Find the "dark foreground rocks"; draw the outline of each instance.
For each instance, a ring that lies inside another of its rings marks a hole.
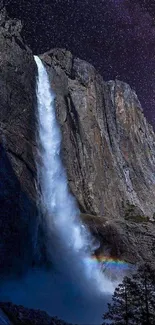
[[[0,308],[8,318],[10,322],[6,325],[72,325],[70,324],[58,319],[57,317],[50,317],[46,312],[39,310],[35,310],[26,308],[22,306],[18,306],[11,303],[0,303]]]

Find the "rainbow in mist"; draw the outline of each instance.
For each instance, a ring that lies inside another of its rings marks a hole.
[[[124,271],[129,269],[129,264],[126,262],[117,258],[112,257],[108,256],[100,255],[92,255],[89,262],[94,263],[98,262],[103,269],[104,272],[104,268],[107,269],[111,269],[116,270]]]

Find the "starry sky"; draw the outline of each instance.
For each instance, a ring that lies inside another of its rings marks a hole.
[[[116,78],[127,82],[135,89],[144,110],[145,114],[151,123],[155,126],[155,0],[53,0],[9,0],[8,10],[10,15],[22,19],[24,24],[23,33],[24,38],[35,54],[42,53],[51,48],[58,47],[67,48],[75,55],[93,64],[105,80],[115,79]]]

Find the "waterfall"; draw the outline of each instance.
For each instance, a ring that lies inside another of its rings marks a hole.
[[[46,69],[39,57],[35,56],[35,61],[38,67],[37,88],[37,111],[38,133],[38,147],[40,159],[38,165],[38,180],[41,191],[41,208],[43,212],[48,231],[47,235],[49,255],[52,261],[56,266],[58,271],[63,272],[71,284],[76,287],[78,292],[83,291],[84,297],[97,297],[103,301],[104,293],[113,292],[114,288],[113,284],[104,275],[98,262],[91,258],[97,244],[86,227],[80,219],[80,213],[75,200],[69,191],[66,172],[61,160],[61,135],[60,128],[57,121],[55,109],[55,96],[52,90]]]

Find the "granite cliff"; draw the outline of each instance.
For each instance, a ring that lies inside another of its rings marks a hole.
[[[153,129],[146,120],[136,94],[128,85],[118,80],[105,82],[92,65],[73,56],[70,52],[63,49],[54,49],[40,56],[47,68],[50,78],[52,87],[56,95],[56,110],[62,133],[62,156],[67,172],[70,189],[77,200],[81,211],[81,216],[101,243],[100,251],[108,251],[111,255],[125,259],[133,263],[144,260],[150,261],[154,259],[155,251],[155,225],[153,219],[155,208],[155,136]],[[35,106],[36,104],[35,91],[37,71],[32,52],[24,43],[21,36],[21,24],[18,20],[8,18],[4,9],[0,16],[0,148],[1,152],[0,161],[0,203],[0,257],[1,269],[4,273],[18,267],[19,273],[24,268],[35,263],[40,263],[45,255],[45,245],[41,244],[44,237],[42,233],[43,226],[38,214],[36,198],[37,183],[35,161],[37,150],[35,138],[36,130]]]
[[[56,95],[56,106],[58,119],[62,129],[62,156],[67,171],[70,188],[77,200],[82,213],[83,220],[87,222],[93,232],[101,241],[101,250],[108,250],[114,256],[126,259],[131,262],[154,259],[155,227],[153,220],[155,191],[155,179],[154,175],[155,167],[155,135],[152,127],[146,120],[136,94],[128,85],[118,80],[106,82],[90,64],[75,57],[68,51],[61,49],[55,49],[40,56],[44,62],[51,79],[51,85]]]
[[[68,51],[56,49],[49,52],[41,57],[45,63],[51,77],[51,84],[56,94],[56,106],[59,120],[62,130],[62,149],[64,162],[67,169],[70,188],[77,199],[82,211],[95,215],[106,216],[114,219],[123,217],[124,213],[123,208],[127,202],[139,208],[139,214],[145,214],[151,218],[155,210],[154,200],[155,192],[155,136],[153,130],[144,117],[141,106],[135,93],[128,85],[118,80],[106,82],[101,77],[90,64],[74,57]]]

